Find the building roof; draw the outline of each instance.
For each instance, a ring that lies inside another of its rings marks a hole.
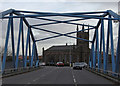
[[[47,50],[51,51],[60,50],[71,50],[69,49],[73,50],[71,49],[78,47],[75,45],[62,45],[58,46],[53,46],[47,49]]]

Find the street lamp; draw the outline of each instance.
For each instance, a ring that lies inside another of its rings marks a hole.
[[[69,55],[70,55],[69,60],[70,68],[72,64],[71,62],[72,60],[71,51],[71,41],[70,43],[70,51]]]

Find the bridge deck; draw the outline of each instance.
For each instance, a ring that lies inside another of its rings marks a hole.
[[[114,83],[102,77],[88,71],[84,69],[82,70],[73,70],[72,68],[68,67],[49,67],[45,66],[47,67],[42,67],[44,68],[36,71],[31,72],[27,73],[26,73],[19,75],[14,76],[6,78],[3,78],[3,84],[74,84],[72,85],[79,84],[114,84]]]

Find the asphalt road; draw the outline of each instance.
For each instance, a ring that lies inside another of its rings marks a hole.
[[[12,61],[8,61],[7,63],[6,61],[5,69],[9,69],[14,68],[13,63]],[[18,68],[21,67],[23,67],[23,62],[24,61],[20,60],[18,62]],[[107,66],[108,70],[112,71],[112,64],[108,64]],[[101,69],[103,69],[103,64],[101,64]],[[120,72],[120,69],[119,70]]]
[[[78,85],[76,84],[114,84],[114,83],[102,77],[88,71],[84,69],[82,70],[73,70],[72,68],[68,67],[57,67],[48,66],[44,67],[41,69],[35,71],[22,74],[9,77],[5,78],[3,78],[3,84],[29,84],[27,85],[32,84],[70,84],[76,86]]]

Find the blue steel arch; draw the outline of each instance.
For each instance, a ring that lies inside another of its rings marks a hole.
[[[39,61],[38,56],[37,47],[36,42],[45,40],[57,37],[64,36],[72,38],[78,39],[89,42],[92,44],[91,47],[91,52],[89,58],[89,65],[90,67],[95,69],[96,67],[96,57],[98,61],[98,70],[100,69],[101,65],[101,60],[102,46],[103,48],[103,57],[104,71],[108,70],[107,69],[108,52],[109,48],[109,40],[111,44],[111,51],[112,67],[112,71],[115,72],[119,72],[120,62],[120,16],[115,13],[112,11],[111,10],[94,12],[84,12],[66,13],[59,13],[41,12],[25,11],[10,9],[6,11],[0,13],[0,19],[9,19],[8,24],[6,36],[5,47],[2,63],[2,72],[4,72],[5,68],[7,48],[9,40],[10,30],[11,30],[12,48],[13,64],[15,69],[19,68],[18,67],[18,60],[20,44],[20,39],[22,35],[22,52],[23,60],[24,64],[23,67],[27,68],[27,64],[28,46],[29,48],[29,53],[30,63],[30,67],[34,66],[33,65],[33,60],[35,60],[35,66],[38,66]],[[55,24],[60,24],[58,23],[62,23],[74,25],[79,25],[84,27],[88,27],[88,29],[84,29],[77,31],[66,33],[65,34],[53,31],[47,30],[43,29],[45,28],[39,28],[35,26],[41,26]],[[85,30],[93,30],[91,29],[95,29],[93,40],[89,40],[72,36],[68,35],[71,34],[76,33]],[[117,20],[119,23],[118,40],[116,54],[116,60],[115,57],[114,50],[113,37],[113,33],[112,22],[113,20]],[[18,39],[17,49],[16,56],[15,55],[14,35],[13,19],[15,18],[19,18],[20,20],[19,30]],[[35,29],[47,32],[56,34],[56,36],[53,36],[36,40],[34,37],[34,35],[31,29]],[[76,23],[72,23],[72,21],[88,20],[89,19],[99,19],[99,20],[96,26],[83,24]],[[54,21],[51,23],[47,23],[30,25],[28,22],[29,21],[25,18],[31,18],[43,20],[50,21]],[[40,17],[50,17],[53,16],[57,16],[74,17],[78,19],[76,19],[61,21],[52,19],[42,18]],[[104,20],[108,20],[108,25],[106,50],[105,52],[105,46],[104,27]],[[25,23],[28,28],[27,34],[26,47],[26,49],[24,46],[24,34],[23,23]],[[99,41],[99,34],[98,29],[100,26],[101,24],[100,39],[100,44]],[[30,40],[32,40],[33,44],[32,51],[31,53],[31,44]],[[28,15],[24,14],[26,13],[30,13]],[[25,53],[24,50],[24,48],[25,49]],[[106,17],[107,16],[109,17]]]

